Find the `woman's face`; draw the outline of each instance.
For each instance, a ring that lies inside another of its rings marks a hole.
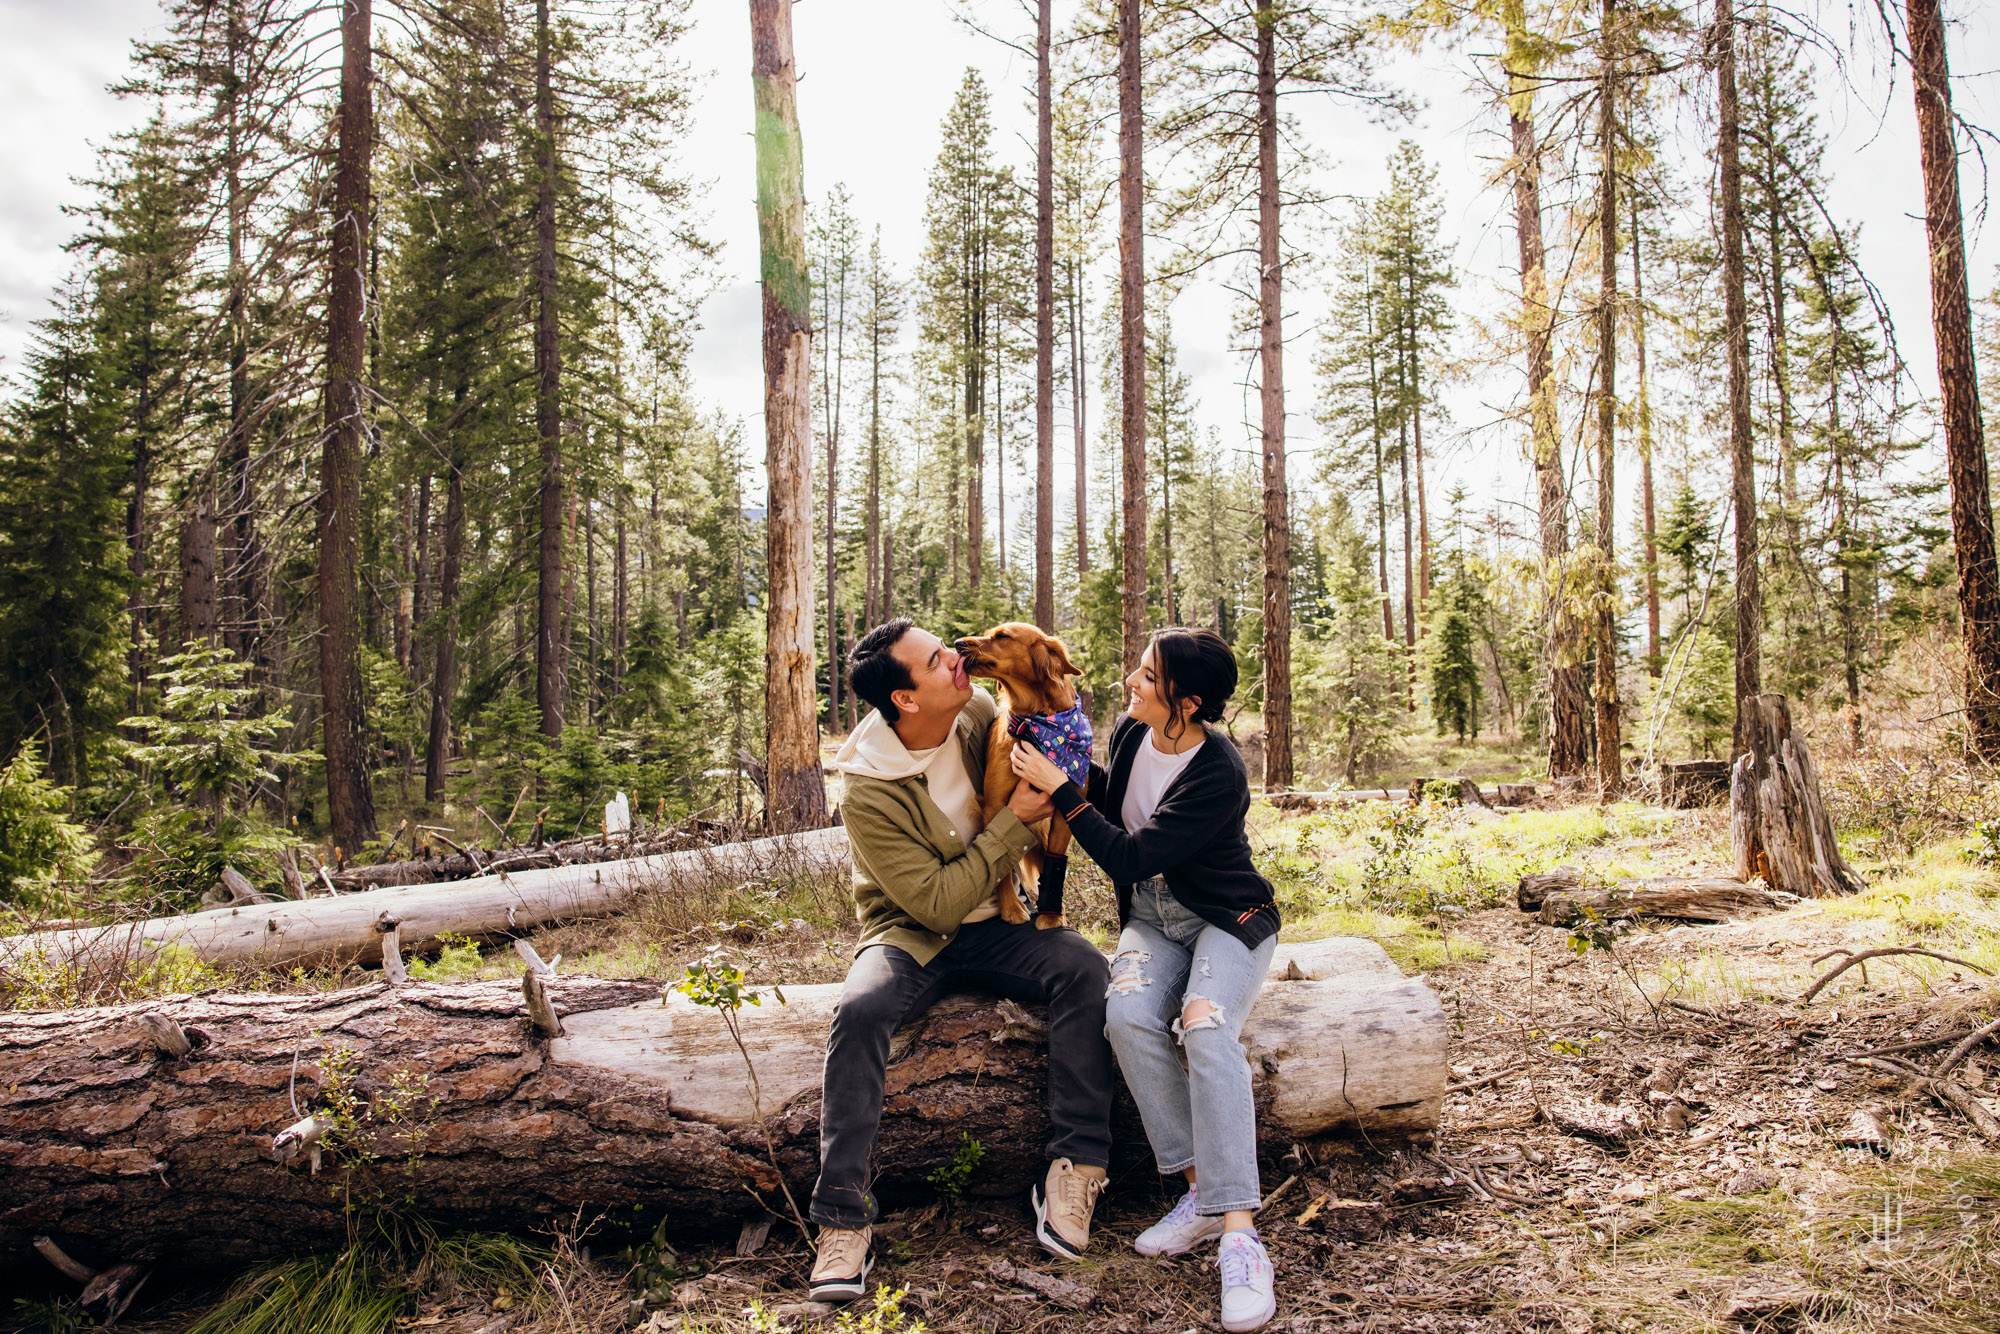
[[[1126,679],[1125,683],[1128,693],[1128,713],[1136,720],[1150,727],[1162,730],[1168,725],[1171,715],[1165,702],[1156,666],[1155,650],[1149,646],[1142,657],[1140,664]]]

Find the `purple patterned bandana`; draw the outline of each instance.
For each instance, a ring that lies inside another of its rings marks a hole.
[[[1090,721],[1078,704],[1059,713],[1042,715],[1009,715],[1008,733],[1018,739],[1025,738],[1058,767],[1080,790],[1087,785],[1093,738]]]

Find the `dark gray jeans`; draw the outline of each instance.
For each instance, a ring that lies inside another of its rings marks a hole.
[[[1104,1032],[1108,967],[1104,955],[1072,929],[1038,930],[1030,924],[1009,924],[996,917],[966,926],[926,967],[896,945],[875,945],[862,950],[850,967],[832,1022],[825,1063],[821,1115],[821,1168],[809,1214],[819,1224],[858,1230],[876,1214],[870,1166],[882,1112],[888,1051],[893,1032],[948,991],[976,991],[1049,1006],[1049,1158],[1068,1158],[1079,1165],[1108,1166],[1113,1075],[1111,1050]]]

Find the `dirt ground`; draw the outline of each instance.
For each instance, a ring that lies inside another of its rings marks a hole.
[[[1567,929],[1540,925],[1505,901],[1455,914],[1426,974],[1452,1018],[1451,1089],[1434,1143],[1389,1145],[1347,1141],[1298,1151],[1266,1178],[1271,1198],[1258,1224],[1278,1267],[1278,1331],[1991,1330],[2000,1301],[1993,1249],[2000,1232],[2000,1159],[1969,1119],[1895,1062],[1925,1070],[1996,1011],[1992,915],[2000,881],[1970,862],[1963,842],[1865,864],[1869,894],[1716,925],[1648,924],[1606,949],[1579,949]],[[469,1285],[418,1304],[397,1325],[444,1334],[641,1329],[746,1332],[821,1326],[841,1331],[974,1330],[1171,1334],[1218,1329],[1217,1276],[1209,1253],[1147,1261],[1129,1244],[1170,1202],[1158,1179],[1142,1172],[1117,1180],[1102,1202],[1090,1258],[1059,1265],[1034,1245],[1025,1200],[977,1200],[892,1213],[878,1225],[876,1281],[904,1295],[832,1313],[803,1303],[810,1253],[794,1229],[781,1224],[748,1256],[729,1245],[591,1255],[587,1239],[542,1260],[535,1292]],[[1604,836],[1536,850],[1521,860],[1666,872],[1715,871],[1721,814],[1641,812]],[[842,948],[802,949],[766,920],[754,925],[717,921],[681,942],[687,951],[731,931],[798,981],[838,975]],[[1462,844],[1511,849],[1548,834],[1530,815],[1440,817]],[[187,1288],[134,1312],[130,1330],[180,1334],[214,1293]],[[1806,1005],[1799,995],[1844,952],[1899,944],[1929,948],[1959,961],[1897,954],[1849,970]],[[1994,1080],[1983,1045],[1951,1076],[1989,1116]],[[591,929],[567,937],[576,958]]]

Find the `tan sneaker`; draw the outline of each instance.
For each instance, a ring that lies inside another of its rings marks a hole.
[[[1051,1162],[1043,1185],[1031,1189],[1037,1240],[1051,1253],[1064,1258],[1079,1258],[1088,1245],[1090,1224],[1096,1200],[1106,1186],[1106,1178],[1102,1173],[1079,1168],[1065,1157]]]
[[[864,1295],[866,1278],[873,1264],[871,1252],[872,1227],[853,1230],[826,1226],[819,1230],[816,1241],[817,1255],[810,1279],[810,1299],[819,1302],[846,1302]]]

